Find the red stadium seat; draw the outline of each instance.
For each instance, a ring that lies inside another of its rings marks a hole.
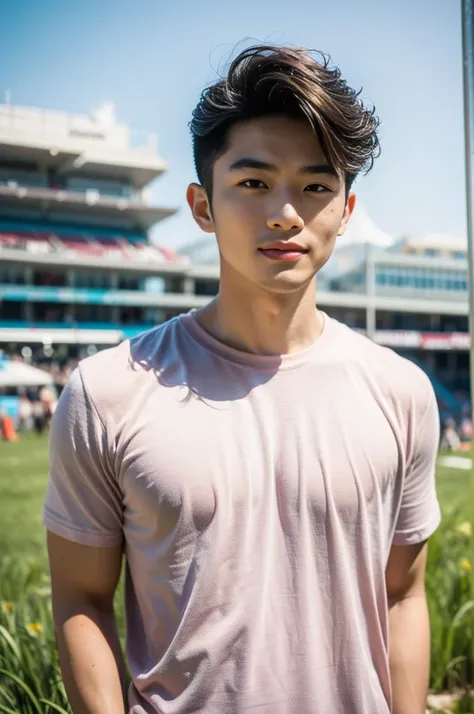
[[[101,246],[97,244],[93,244],[86,241],[76,240],[68,238],[62,237],[61,236],[61,240],[67,250],[70,250],[76,252],[88,254],[88,255],[101,256],[103,255],[103,250]]]
[[[85,235],[69,236],[63,235],[59,232],[49,232],[38,230],[10,233],[0,232],[0,246],[21,248],[34,252],[48,252],[54,250],[58,251],[65,250],[93,256],[102,256],[126,258],[142,262],[148,260],[160,262],[180,260],[174,251],[147,243],[133,243],[123,236],[118,234],[109,239],[99,237],[92,239]]]

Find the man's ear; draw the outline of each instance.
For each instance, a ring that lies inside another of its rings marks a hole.
[[[203,186],[196,183],[191,183],[188,187],[186,194],[186,198],[194,218],[199,227],[204,231],[208,233],[213,233],[215,232],[210,203],[206,191]]]
[[[343,215],[338,231],[338,236],[343,235],[347,227],[348,222],[356,204],[356,193],[349,193],[346,203]]]

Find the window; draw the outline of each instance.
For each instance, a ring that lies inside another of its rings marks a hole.
[[[125,275],[126,276],[120,276],[118,282],[118,290],[129,290],[134,291],[143,290],[143,281],[139,278],[133,276],[129,276]]]
[[[437,290],[442,290],[443,288],[443,279],[438,270],[433,273],[433,279],[434,289]]]
[[[424,276],[421,270],[417,269],[416,269],[412,271],[413,274],[411,280],[411,286],[416,288],[419,289],[423,289],[424,285]]]
[[[88,273],[84,272],[76,272],[74,278],[74,285],[78,288],[87,288],[106,289],[110,287],[109,278],[108,274],[103,274],[99,272],[92,272]]]
[[[153,307],[151,308],[145,308],[143,312],[144,320],[144,324],[153,324],[155,325],[163,323],[165,320],[165,314],[163,308]]]
[[[0,302],[0,321],[4,321],[25,320],[25,303],[10,301],[5,301]]]
[[[145,320],[145,312],[143,308],[132,306],[127,307],[120,307],[119,319],[121,324],[130,325],[137,325],[144,324]]]
[[[25,170],[0,166],[0,184],[15,187],[31,187],[33,188],[38,187],[42,188],[47,186],[46,176],[39,173],[34,170],[32,171]]]
[[[184,282],[182,276],[167,276],[164,280],[164,293],[182,293],[184,288]]]
[[[130,198],[132,193],[131,186],[125,182],[111,179],[104,179],[96,177],[79,177],[70,176],[67,181],[67,188],[72,191],[81,192],[85,192],[91,190],[96,190],[100,195],[122,198]]]
[[[45,286],[58,287],[62,287],[67,285],[67,276],[65,272],[58,272],[46,270],[36,270],[33,274],[33,285],[45,287]]]
[[[19,268],[1,267],[0,270],[0,284],[22,285],[26,285],[25,272],[23,269]]]
[[[100,323],[107,323],[112,322],[112,310],[111,306],[103,305],[76,304],[75,311],[76,320],[79,324],[81,322]]]
[[[212,280],[196,279],[195,284],[195,294],[203,296],[213,296],[217,295],[219,284],[217,280]]]
[[[32,303],[32,314],[34,322],[60,323],[64,323],[65,319],[67,306],[63,304],[40,302]]]

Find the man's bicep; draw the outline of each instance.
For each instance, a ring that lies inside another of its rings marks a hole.
[[[47,545],[52,585],[53,597],[59,605],[67,605],[76,600],[80,602],[85,600],[106,606],[112,605],[114,595],[120,576],[123,550],[121,545],[112,547],[98,547],[86,545],[66,539],[48,531],[47,536]]]

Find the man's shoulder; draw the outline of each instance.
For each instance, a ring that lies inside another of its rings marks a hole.
[[[85,393],[100,413],[115,408],[125,410],[127,405],[140,391],[141,386],[158,370],[165,354],[169,354],[172,337],[178,326],[179,318],[175,318],[112,347],[102,350],[80,361],[77,372],[80,376]]]
[[[337,323],[340,334],[341,345],[344,344],[343,358],[347,360],[366,375],[367,380],[383,395],[398,403],[409,407],[410,405],[422,410],[433,400],[433,388],[429,378],[422,368],[409,359],[399,354],[389,347],[380,345],[365,335],[340,323]]]

